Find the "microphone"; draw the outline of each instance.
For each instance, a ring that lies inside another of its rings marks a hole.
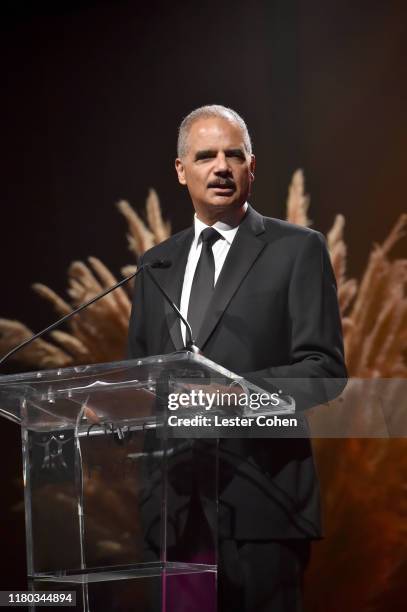
[[[192,329],[189,322],[184,318],[179,309],[176,305],[171,299],[155,278],[148,267],[146,267],[145,270],[150,279],[155,285],[161,293],[167,302],[171,307],[174,311],[179,319],[183,322],[186,328],[188,339],[185,346],[185,349],[197,354],[201,354],[199,347],[197,347],[193,338]],[[153,266],[155,267],[168,268],[173,264],[168,260],[160,260],[162,264],[161,266]]]
[[[120,281],[111,287],[105,290],[58,320],[44,329],[25,340],[12,349],[0,359],[0,365],[6,361],[11,356],[31,343],[35,340],[58,326],[92,304],[105,296],[138,275],[143,269],[156,268],[168,268],[172,265],[169,260],[157,259],[152,262],[146,263],[141,266],[133,273]],[[165,297],[169,300],[168,296]]]

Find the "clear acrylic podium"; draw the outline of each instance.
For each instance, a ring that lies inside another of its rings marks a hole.
[[[27,568],[34,590],[77,589],[77,610],[136,610],[141,611],[216,610],[217,440],[169,438],[166,425],[168,393],[178,393],[215,379],[227,385],[240,378],[202,356],[185,351],[146,359],[77,367],[0,377],[0,415],[21,425],[25,497]],[[185,605],[187,597],[199,599],[201,604]]]

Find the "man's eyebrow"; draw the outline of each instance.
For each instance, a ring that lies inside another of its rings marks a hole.
[[[225,154],[228,155],[235,155],[244,156],[244,153],[242,149],[240,148],[236,148],[232,149],[229,149],[225,151]]]
[[[195,155],[195,160],[198,160],[210,157],[214,157],[216,156],[216,152],[213,150],[199,150],[201,151],[197,151]]]
[[[216,157],[217,152],[214,150],[207,149],[209,150],[203,150],[197,151],[195,155],[195,159],[196,161],[210,157]],[[244,157],[244,153],[242,149],[240,148],[232,148],[234,149],[229,149],[225,150],[225,155],[228,156],[234,155],[242,157]]]

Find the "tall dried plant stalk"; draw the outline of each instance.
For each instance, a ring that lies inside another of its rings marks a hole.
[[[158,196],[154,189],[150,189],[146,202],[146,209],[147,225],[125,199],[120,201],[116,204],[119,210],[127,220],[129,232],[127,236],[130,250],[137,256],[141,255],[147,250],[157,244],[167,239],[171,233],[171,227],[170,223],[163,220]]]
[[[312,224],[307,215],[310,202],[310,198],[305,192],[305,178],[302,170],[300,168],[294,172],[290,185],[289,184],[288,197],[286,207],[286,220],[292,223],[304,226],[308,226]]]
[[[348,368],[351,375],[362,377],[403,377],[407,375],[407,369],[404,352],[407,347],[407,302],[405,291],[407,280],[407,260],[397,260],[391,261],[389,257],[391,249],[404,236],[407,223],[407,215],[403,214],[399,219],[382,245],[376,245],[371,253],[359,287],[352,287],[355,298],[349,309],[350,300],[344,301],[349,312],[345,318],[346,322],[344,341]],[[343,276],[339,281],[339,293],[349,283]]]

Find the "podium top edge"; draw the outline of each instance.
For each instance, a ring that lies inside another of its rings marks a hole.
[[[118,361],[72,366],[65,368],[57,368],[26,372],[9,375],[0,375],[0,389],[10,385],[22,384],[49,383],[78,378],[82,376],[87,376],[107,374],[115,372],[130,370],[136,367],[148,367],[155,366],[168,367],[172,365],[177,366],[181,365],[183,362],[205,368],[222,377],[238,379],[243,378],[239,375],[230,371],[202,355],[194,353],[190,351],[184,350],[166,354],[153,356],[140,359],[126,359]]]

